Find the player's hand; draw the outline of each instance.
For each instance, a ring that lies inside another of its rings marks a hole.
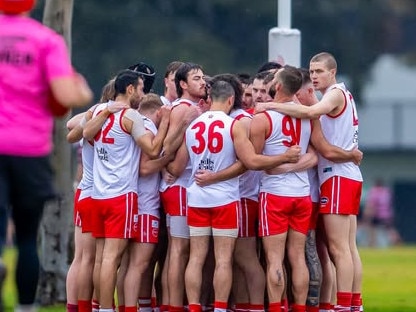
[[[286,162],[294,163],[298,162],[300,158],[301,154],[301,147],[298,145],[293,145],[288,148],[285,153],[288,159],[288,161]]]
[[[116,113],[124,109],[127,109],[131,107],[127,104],[123,102],[115,101],[111,101],[107,103],[107,109],[109,112],[110,113]]]
[[[266,102],[258,102],[260,103],[256,103],[254,108],[254,112],[257,113],[263,112],[269,109],[269,104]]]
[[[190,106],[189,109],[186,110],[186,112],[183,117],[183,120],[185,124],[189,124],[200,115],[201,115],[202,111],[201,111],[200,107],[196,106]]]
[[[162,170],[162,178],[166,183],[170,185],[174,183],[176,181],[176,177],[168,172],[167,170]]]
[[[351,151],[352,152],[353,160],[354,164],[359,165],[360,165],[363,158],[363,152],[361,151],[357,148],[356,148]]]
[[[203,187],[211,184],[214,183],[214,178],[213,180],[214,174],[212,171],[208,170],[197,170],[194,177],[195,179],[195,183],[199,186]]]
[[[171,111],[171,108],[168,106],[165,105],[161,107],[159,111],[159,116],[160,116],[162,120],[169,120]]]

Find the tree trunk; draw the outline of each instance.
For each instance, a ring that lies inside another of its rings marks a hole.
[[[42,305],[49,305],[66,301],[66,289],[65,284],[69,261],[72,259],[72,250],[71,239],[73,236],[73,190],[72,186],[73,176],[73,171],[71,167],[71,148],[66,139],[66,123],[69,118],[69,113],[66,117],[55,120],[54,129],[54,151],[52,157],[52,163],[55,173],[55,187],[58,197],[46,205],[42,222],[40,228],[40,261],[41,267],[40,278],[38,288],[38,302]],[[71,26],[72,18],[73,0],[46,0],[44,11],[43,23],[64,36],[69,50],[71,46]]]

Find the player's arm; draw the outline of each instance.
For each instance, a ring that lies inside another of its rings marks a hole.
[[[327,114],[335,113],[340,111],[343,107],[345,102],[343,94],[341,90],[337,89],[333,89],[323,96],[321,100],[317,103],[311,106],[307,106],[298,104],[288,103],[278,103],[272,102],[262,103],[256,104],[256,111],[258,112],[266,110],[274,110],[286,115],[288,115],[296,118],[309,119],[315,119],[322,115]]]
[[[135,141],[137,145],[141,148],[142,152],[146,153],[150,158],[154,159],[159,157],[161,151],[163,140],[166,134],[169,122],[169,113],[162,113],[162,118],[159,127],[157,135],[155,136],[150,132],[145,129],[144,122],[142,117],[137,110],[132,109],[128,109],[123,116],[122,123],[124,128],[131,134]]]
[[[83,137],[88,140],[92,140],[94,137],[100,130],[110,114],[115,113],[121,110],[129,108],[129,106],[122,102],[114,102],[112,101],[107,103],[107,106],[94,117],[87,121],[84,127],[83,132]]]
[[[185,169],[187,164],[189,160],[189,155],[186,144],[185,140],[184,139],[182,143],[177,152],[176,152],[174,160],[168,164],[166,168],[168,172],[172,175],[176,177],[179,177]]]
[[[77,142],[82,139],[83,135],[83,131],[86,124],[92,117],[92,113],[97,105],[97,103],[85,112],[78,114],[74,116],[67,122],[67,126],[68,130],[70,130],[68,134],[67,135],[67,140],[69,143],[73,143]]]
[[[242,162],[238,160],[228,167],[217,172],[214,172],[210,170],[198,170],[195,174],[194,178],[197,185],[201,186],[205,186],[234,178],[244,173],[248,169],[241,163]]]
[[[270,130],[270,122],[265,113],[261,113],[254,115],[250,125],[249,133],[249,137],[254,147],[255,152],[258,154],[262,154],[267,136],[267,134]]]
[[[192,106],[188,106],[183,104],[179,104],[179,105],[173,108],[171,112],[170,117],[169,128],[165,138],[163,142],[163,152],[167,154],[175,154],[175,153],[181,145],[184,137],[185,131],[193,119],[197,117],[199,113],[197,108]]]
[[[140,176],[147,176],[154,173],[159,172],[167,165],[170,160],[170,158],[166,155],[163,156],[156,159],[151,159],[146,153],[142,153],[140,158],[139,171]]]
[[[331,144],[327,141],[322,131],[321,126],[319,120],[313,120],[313,127],[311,137],[311,141],[315,149],[325,158],[329,160],[337,163],[348,162],[353,162],[357,165],[360,164],[363,157],[363,153],[357,148],[350,150],[345,150],[341,148]]]
[[[237,120],[233,125],[232,132],[234,139],[234,145],[237,156],[239,160],[243,163],[246,168],[253,170],[258,170],[269,169],[286,162],[298,162],[300,155],[300,146],[293,146],[287,149],[287,150],[284,154],[268,156],[264,155],[256,154],[254,147],[247,135],[246,130]]]
[[[309,145],[306,153],[302,155],[297,163],[286,163],[269,170],[267,170],[267,173],[272,175],[285,173],[292,172],[297,172],[306,170],[313,167],[317,165],[318,161],[318,157],[316,152],[312,145]]]

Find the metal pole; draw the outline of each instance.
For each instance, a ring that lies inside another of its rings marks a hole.
[[[291,0],[278,0],[278,10],[277,14],[278,24],[278,28],[286,28],[290,29],[291,27]]]

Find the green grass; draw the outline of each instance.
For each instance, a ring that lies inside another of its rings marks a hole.
[[[366,311],[377,312],[416,311],[416,246],[402,246],[393,248],[381,249],[372,249],[366,248],[360,249],[363,265],[364,276],[363,281],[363,294],[364,304]],[[4,256],[4,260],[9,268],[9,271],[3,291],[4,299],[6,307],[6,311],[12,311],[12,307],[16,301],[16,292],[13,280],[13,265],[15,261],[16,254],[14,249],[6,249]],[[39,312],[65,312],[64,304],[59,306],[41,308]]]

